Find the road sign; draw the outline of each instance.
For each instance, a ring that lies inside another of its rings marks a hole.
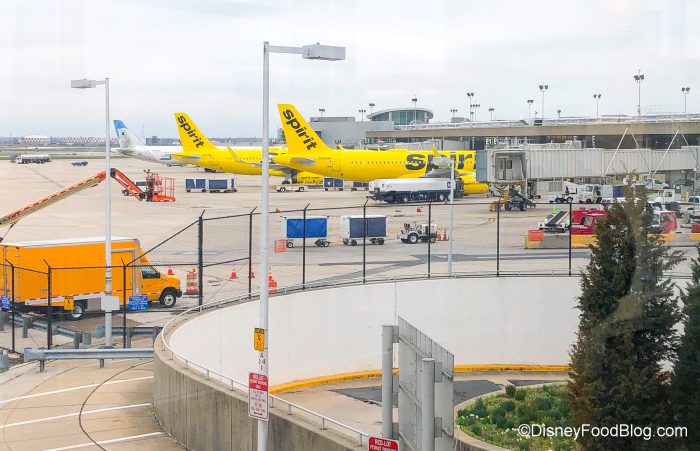
[[[399,451],[399,445],[398,441],[387,439],[375,437],[370,437],[368,443],[368,451]]]
[[[257,351],[264,351],[265,341],[265,330],[261,328],[255,328],[254,331],[254,349]]]
[[[9,296],[5,295],[1,295],[0,298],[1,306],[2,310],[10,310],[11,306],[10,304],[10,300]]]
[[[254,373],[249,373],[249,417],[267,421],[269,416],[268,405],[268,378],[266,375]]]

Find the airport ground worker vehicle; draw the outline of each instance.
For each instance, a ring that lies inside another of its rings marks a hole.
[[[411,179],[381,179],[373,181],[369,183],[369,197],[375,200],[391,203],[401,203],[435,201],[442,202],[449,199],[451,188],[451,180],[448,178],[415,178]],[[454,188],[455,198],[463,197],[463,184],[462,180],[458,178]]]
[[[105,245],[103,236],[95,238],[51,240],[44,241],[9,243],[0,243],[0,294],[11,296],[20,311],[45,311],[49,300],[48,267],[52,267],[50,293],[53,311],[63,310],[71,320],[82,319],[86,312],[100,310],[100,303],[105,287]],[[139,239],[133,238],[112,237],[112,295],[119,297],[121,303],[128,302],[129,296],[146,295],[149,302],[159,302],[164,307],[169,308],[174,306],[178,297],[183,296],[178,277],[162,273],[150,265],[140,246]],[[15,277],[12,281],[12,266],[15,267]]]
[[[283,224],[283,231],[285,238],[287,248],[293,248],[296,242],[300,242],[305,236],[318,247],[328,247],[330,243],[327,238],[328,236],[328,221],[326,216],[307,216],[305,221],[303,217],[285,217]]]
[[[519,190],[515,185],[511,185],[503,188],[496,187],[500,192],[500,199],[491,203],[489,207],[490,211],[496,211],[502,207],[507,211],[511,211],[515,208],[521,211],[526,211],[528,207],[533,207],[537,206],[523,194],[522,186]]]
[[[415,244],[419,242],[429,242],[433,243],[437,240],[438,232],[438,228],[437,224],[433,223],[429,226],[428,224],[404,223],[403,228],[400,233],[400,238],[403,243]]]
[[[387,234],[387,218],[383,215],[346,215],[340,217],[340,234],[344,245],[350,245],[355,246],[365,238],[373,244],[383,245]]]

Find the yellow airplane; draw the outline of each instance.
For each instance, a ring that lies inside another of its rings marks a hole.
[[[222,149],[213,145],[187,114],[180,112],[174,114],[183,151],[174,153],[172,157],[182,162],[219,171],[244,175],[261,175],[261,168],[262,148],[233,148]],[[270,164],[270,175],[283,177],[293,183],[323,183],[323,176],[278,165]],[[269,150],[271,156],[286,153],[288,149],[272,146]]]
[[[464,180],[464,194],[480,194],[488,192],[488,185],[475,180],[474,168],[475,152],[470,150],[446,151],[416,151],[404,149],[394,149],[386,151],[330,149],[307,123],[292,104],[279,104],[278,109],[288,147],[288,152],[276,154],[272,159],[276,164],[329,177],[361,182],[367,182],[378,179],[432,177],[450,177],[450,169],[438,167],[432,160],[437,156],[451,157],[456,162],[455,171]]]

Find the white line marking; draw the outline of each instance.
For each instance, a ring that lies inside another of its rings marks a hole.
[[[93,384],[75,387],[34,394],[17,397],[4,400],[0,400],[0,405],[14,401],[33,398],[43,396],[56,394],[96,387],[101,384],[97,383]],[[103,384],[104,385],[109,385],[142,380],[151,379],[154,377],[152,376],[144,376],[146,377],[141,377],[124,380],[120,380],[110,381]]]
[[[0,425],[0,429],[4,429],[19,426],[61,419],[77,416],[81,414],[79,411],[74,413],[61,415],[31,420],[3,425]],[[142,407],[151,406],[151,402],[131,405],[114,407],[85,411],[82,412],[82,415],[92,414],[105,412]]]
[[[153,432],[155,433],[150,433],[115,439],[106,440],[97,442],[99,445],[103,445],[123,442],[162,435],[162,432]],[[58,448],[47,449],[43,451],[61,451],[81,448],[94,446],[94,442],[90,442],[86,443]]]

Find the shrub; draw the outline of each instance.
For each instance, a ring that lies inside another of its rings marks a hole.
[[[482,432],[481,428],[479,424],[474,424],[470,426],[470,430],[472,434],[476,436],[480,436]]]
[[[516,400],[521,401],[523,401],[524,400],[526,396],[526,392],[525,389],[518,389],[515,394],[514,396]]]
[[[516,387],[513,385],[507,385],[505,388],[505,393],[507,397],[512,398],[515,396],[516,392]]]
[[[488,410],[484,402],[481,398],[478,398],[474,404],[472,408],[472,412],[476,415],[481,418],[488,416]]]
[[[516,406],[514,401],[510,399],[506,399],[500,404],[500,408],[501,408],[506,412],[511,412],[515,410]]]

